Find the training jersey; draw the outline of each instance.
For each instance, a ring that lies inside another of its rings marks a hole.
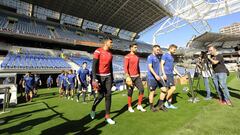
[[[62,82],[62,79],[64,75],[62,73],[58,75],[57,79],[59,84]]]
[[[48,77],[47,80],[47,84],[52,84],[50,83],[54,80],[50,77]]]
[[[161,57],[159,56],[155,56],[157,55],[150,54],[147,59],[147,61],[148,65],[151,64],[152,64],[152,67],[156,74],[159,75],[160,75],[160,61]],[[147,73],[148,77],[148,79],[155,79],[154,75],[152,74],[148,66],[148,75]]]
[[[25,85],[25,89],[32,90],[33,88],[34,82],[35,82],[33,77],[31,76],[26,76],[24,77]]]
[[[125,73],[129,74],[131,77],[135,77],[139,75],[140,74],[139,63],[139,57],[137,55],[133,54],[129,54],[131,53],[127,54],[124,58],[124,69]]]
[[[75,74],[69,74],[68,76],[68,80],[71,84],[75,84],[75,80],[76,76]]]
[[[96,49],[93,55],[93,58],[98,60],[98,62],[96,74],[102,76],[110,75],[111,73],[111,69],[110,69],[112,62],[112,53],[109,51],[107,51],[102,48],[97,48],[99,49]]]
[[[62,78],[62,85],[64,86],[68,86],[69,85],[68,80],[68,76],[63,75]]]
[[[165,53],[165,55],[164,53],[161,59],[162,60],[164,60],[164,62],[165,60],[164,67],[165,74],[173,74],[174,66],[174,60],[173,56],[169,53]]]
[[[78,73],[79,78],[81,82],[86,82],[87,80],[87,75],[89,75],[89,70],[87,69],[81,69],[83,68],[79,69],[77,73]]]

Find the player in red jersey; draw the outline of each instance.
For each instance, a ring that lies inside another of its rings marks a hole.
[[[124,69],[126,77],[126,81],[131,79],[132,83],[132,85],[130,82],[130,85],[127,85],[128,95],[128,111],[130,112],[134,112],[133,108],[132,107],[132,98],[133,90],[135,86],[137,87],[139,91],[138,102],[137,110],[144,112],[147,111],[141,106],[144,93],[144,89],[141,78],[140,77],[139,59],[140,58],[136,55],[137,49],[137,44],[132,44],[128,47],[130,48],[130,53],[125,56],[124,61]]]
[[[90,115],[93,120],[95,117],[95,111],[97,106],[102,100],[105,96],[105,106],[106,110],[105,118],[107,123],[111,124],[115,124],[115,120],[114,122],[110,117],[111,99],[111,91],[113,79],[112,57],[112,52],[111,54],[110,50],[112,47],[112,39],[106,38],[108,39],[104,39],[103,42],[104,43],[103,47],[96,49],[93,55],[92,75],[93,83],[98,83],[100,84],[100,88],[98,91],[98,96],[94,101],[92,107],[92,109]]]

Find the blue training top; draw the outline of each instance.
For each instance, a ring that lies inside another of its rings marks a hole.
[[[31,76],[26,76],[24,77],[25,85],[25,89],[28,90],[33,90],[33,88],[34,82],[35,82],[33,77]]]
[[[47,84],[49,84],[54,80],[50,77],[48,77],[47,80]]]
[[[164,60],[165,61],[164,66],[165,75],[166,74],[173,74],[174,68],[174,60],[173,56],[169,53],[165,53],[164,55],[163,53],[162,60]]]
[[[57,79],[59,83],[59,85],[62,81],[63,75],[64,77],[63,73],[62,73],[58,75]]]
[[[69,74],[68,76],[68,80],[71,84],[75,84],[75,80],[76,76],[75,74]]]
[[[68,76],[63,75],[62,78],[62,82],[63,86],[68,86],[69,85],[67,81],[68,81]]]
[[[87,75],[89,75],[89,70],[87,69],[81,69],[83,68],[79,69],[77,73],[78,73],[80,81],[82,82],[86,82],[87,80],[86,81],[87,77],[86,79]]]
[[[157,75],[160,75],[160,61],[161,57],[159,56],[157,56],[152,54],[148,56],[147,61],[148,65],[151,64],[152,64],[153,69]],[[149,68],[148,69],[148,74],[147,72],[148,76],[148,79],[155,79],[154,75],[152,74]]]

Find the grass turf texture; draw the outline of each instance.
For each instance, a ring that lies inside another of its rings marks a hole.
[[[150,112],[146,97],[148,93],[146,89],[145,94],[145,100],[142,106],[147,106],[147,112],[144,113],[137,111],[136,107],[138,91],[134,92],[133,100],[135,104],[135,112],[130,114],[127,110],[127,100],[126,91],[118,92],[113,93],[112,100],[111,117],[116,121],[116,125],[108,125],[104,120],[104,110],[105,100],[102,101],[97,108],[97,112],[96,119],[91,120],[89,114],[92,103],[92,101],[88,101],[88,104],[77,103],[76,100],[71,101],[52,94],[53,92],[57,93],[57,87],[51,90],[43,89],[39,89],[39,97],[35,98],[32,103],[22,103],[13,108],[10,108],[11,112],[0,115],[0,119],[5,120],[5,123],[0,125],[0,134],[22,134],[26,135],[45,134],[59,135],[64,134],[105,134],[124,135],[122,134],[131,135],[145,135],[149,134],[156,135],[206,135],[239,135],[240,127],[240,117],[239,113],[240,107],[240,91],[239,80],[237,80],[235,75],[233,72],[228,79],[228,84],[234,107],[230,107],[226,105],[220,105],[216,99],[208,101],[203,100],[205,93],[202,80],[200,86],[202,90],[197,90],[199,99],[200,97],[200,102],[194,104],[187,101],[189,97],[181,91],[184,86],[178,86],[174,96],[177,99],[174,104],[179,108],[176,110],[170,110],[166,112],[161,111],[156,113]],[[159,96],[159,90],[157,90],[157,94],[156,101]],[[216,93],[212,86],[211,88],[212,93]]]

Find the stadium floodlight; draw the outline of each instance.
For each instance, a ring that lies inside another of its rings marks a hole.
[[[238,12],[240,11],[240,1],[238,0],[155,0],[158,4],[162,6],[172,14],[173,15],[169,17],[163,22],[161,22],[161,24],[158,30],[154,33],[153,37],[153,41],[154,45],[156,42],[156,38],[160,35],[170,32],[178,28],[182,27],[186,25],[191,25],[196,32],[200,34],[211,30],[211,28],[206,20],[219,17]]]

